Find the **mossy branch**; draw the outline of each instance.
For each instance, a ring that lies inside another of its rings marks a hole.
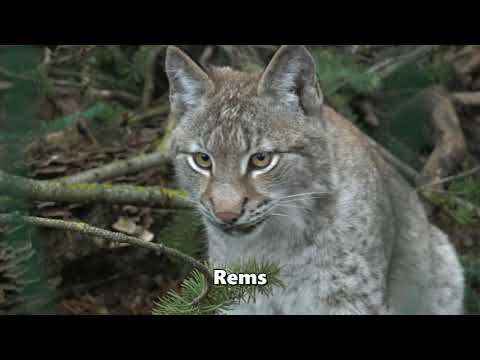
[[[8,214],[0,214],[0,224],[16,225],[19,224],[28,224],[34,226],[59,230],[76,232],[104,239],[118,243],[126,244],[147,249],[153,251],[159,255],[164,255],[172,259],[180,261],[196,270],[204,277],[203,286],[197,298],[193,299],[190,306],[195,306],[199,303],[209,294],[213,279],[210,269],[195,259],[176,250],[165,246],[161,244],[148,243],[137,238],[93,227],[84,223],[76,222],[71,222],[33,217]]]
[[[168,189],[157,187],[147,187],[124,185],[74,184],[57,181],[41,181],[28,179],[8,174],[0,170],[0,192],[14,198],[20,198],[38,201],[83,204],[103,203],[123,205],[152,206],[164,208],[179,208],[184,209],[191,207],[185,195],[181,191]]]

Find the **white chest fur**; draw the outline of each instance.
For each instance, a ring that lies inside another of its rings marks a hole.
[[[326,312],[326,308],[322,301],[323,295],[327,292],[323,287],[327,284],[326,273],[321,271],[322,258],[320,249],[316,242],[306,236],[306,225],[301,217],[293,216],[287,221],[279,221],[268,225],[261,233],[254,237],[244,237],[240,238],[226,237],[221,235],[213,229],[209,229],[210,262],[219,266],[244,262],[250,259],[265,260],[276,263],[282,266],[282,279],[286,289],[276,288],[272,297],[262,297],[258,298],[255,304],[244,304],[235,309],[232,314],[266,315],[281,314],[321,314]]]

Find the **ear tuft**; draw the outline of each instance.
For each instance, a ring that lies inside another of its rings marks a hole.
[[[270,96],[279,102],[287,104],[290,106],[300,106],[307,115],[312,116],[320,114],[323,106],[323,96],[318,86],[315,61],[310,53],[304,45],[287,45],[281,47],[274,57],[265,71],[260,82],[258,91],[260,96]]]
[[[204,70],[191,59],[188,55],[178,48],[174,46],[169,46],[167,50],[166,59],[166,71],[170,84],[170,98],[172,110],[180,116],[185,112],[193,110],[200,105],[201,101],[214,87],[213,83]]]

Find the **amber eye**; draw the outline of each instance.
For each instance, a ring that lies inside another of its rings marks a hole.
[[[268,167],[272,162],[273,158],[273,154],[269,153],[259,153],[254,155],[253,155],[251,159],[251,166],[256,169],[264,169]]]
[[[200,168],[205,169],[210,169],[212,166],[212,160],[210,156],[204,153],[198,153],[194,155],[195,164],[196,163]]]

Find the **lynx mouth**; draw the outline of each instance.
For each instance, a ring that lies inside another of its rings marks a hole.
[[[227,225],[215,223],[212,223],[213,225],[226,234],[232,236],[247,236],[253,234],[260,229],[266,220],[265,218],[254,223],[242,225]]]

